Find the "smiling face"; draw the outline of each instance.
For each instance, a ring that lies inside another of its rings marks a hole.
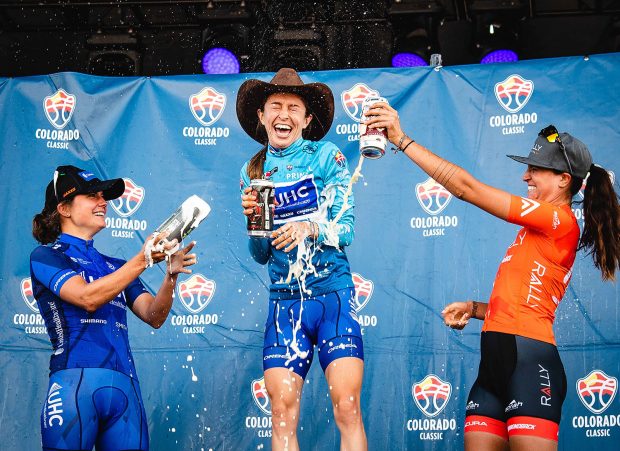
[[[312,115],[308,114],[304,102],[300,96],[289,93],[277,93],[269,96],[266,101],[263,110],[258,110],[258,116],[261,123],[265,127],[270,145],[276,148],[283,149],[288,147],[294,142],[302,136],[302,132],[308,125],[312,119]]]
[[[527,184],[528,191],[527,196],[530,199],[548,202],[558,205],[565,203],[570,203],[571,196],[570,193],[570,186],[571,176],[566,173],[558,174],[552,170],[529,165],[523,175],[523,179]]]
[[[105,227],[105,219],[107,208],[107,203],[103,196],[102,192],[76,195],[71,202],[59,204],[58,209],[61,220],[61,230],[66,233],[88,240]]]

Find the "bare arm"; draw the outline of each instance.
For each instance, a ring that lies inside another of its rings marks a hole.
[[[188,246],[178,251],[169,258],[171,258],[169,272],[164,277],[164,279],[155,297],[149,293],[142,293],[134,302],[132,306],[133,313],[143,321],[155,328],[161,327],[167,318],[171,308],[173,300],[173,294],[179,273],[192,273],[186,267],[195,264],[197,260],[196,255],[189,253],[196,243],[192,241]]]
[[[425,172],[448,190],[452,194],[458,198],[470,203],[493,215],[505,220],[508,216],[510,206],[511,194],[480,182],[469,173],[460,167],[442,158],[415,142],[404,133],[401,128],[397,111],[385,103],[376,103],[369,111],[370,119],[366,122],[369,127],[376,128],[386,127],[389,140],[395,145],[400,144],[401,148],[406,148],[404,153]]]
[[[441,312],[445,324],[450,327],[459,330],[464,328],[468,323],[470,318],[475,318],[480,320],[484,320],[488,306],[488,304],[476,301],[468,301],[464,302],[455,302],[448,305]]]

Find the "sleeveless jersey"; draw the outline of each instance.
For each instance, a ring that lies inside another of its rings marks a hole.
[[[508,221],[523,226],[502,261],[496,276],[482,330],[500,332],[518,335],[554,344],[553,324],[556,309],[564,294],[570,279],[580,233],[578,225],[569,205],[558,206],[512,195]]]
[[[100,307],[96,312],[90,313],[79,307],[64,301],[59,297],[62,286],[72,277],[81,276],[87,282],[91,282],[113,272],[122,266],[126,261],[101,255],[93,246],[93,240],[88,241],[66,234],[61,234],[56,242],[47,246],[39,246],[31,253],[30,266],[33,292],[44,320],[53,348],[50,364],[50,372],[71,368],[106,368],[119,371],[135,379],[136,373],[128,341],[126,310],[139,296],[147,291],[139,279],[135,280],[114,299]]]
[[[327,226],[327,222],[333,220],[342,208],[344,196],[351,178],[345,156],[333,143],[325,141],[315,142],[300,138],[286,149],[275,149],[269,145],[264,166],[264,172],[275,185],[275,196],[277,201],[274,218],[275,229],[290,221],[316,221],[319,225],[319,236],[316,241],[320,246],[312,260],[317,272],[306,276],[305,285],[313,297],[343,289],[353,287],[348,261],[343,248],[352,242],[354,234],[353,194],[349,196],[348,203],[351,207],[344,212],[337,224],[337,230],[340,249],[325,243]],[[297,250],[286,253],[271,246],[271,239],[249,238],[250,251],[254,258],[261,263],[267,262],[271,282],[270,289],[270,299],[296,299],[301,297],[298,280],[292,280],[290,284],[284,283],[289,273],[289,263],[295,261]],[[246,162],[241,171],[241,192],[250,185]]]

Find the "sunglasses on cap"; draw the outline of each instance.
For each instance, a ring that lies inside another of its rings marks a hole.
[[[548,142],[552,143],[554,142],[558,144],[561,151],[567,164],[569,174],[573,175],[573,169],[567,154],[565,146],[560,137],[558,131],[554,125],[549,125],[541,130],[538,135],[546,138]]]

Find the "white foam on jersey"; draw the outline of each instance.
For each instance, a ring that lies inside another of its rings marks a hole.
[[[325,187],[322,194],[325,199],[321,204],[317,217],[312,220],[326,226],[324,232],[325,237],[324,244],[340,249],[339,242],[339,232],[345,231],[344,228],[349,226],[340,225],[338,222],[346,211],[352,207],[348,202],[354,184],[362,177],[361,170],[365,159],[361,154],[358,163],[346,190],[338,185],[330,185]],[[294,278],[298,281],[301,298],[300,303],[299,317],[294,322],[292,340],[284,340],[287,347],[287,366],[297,358],[306,359],[310,351],[300,351],[296,335],[300,331],[305,297],[311,297],[312,291],[305,286],[306,278],[310,273],[319,276],[312,262],[313,257],[321,248],[304,238],[297,247],[297,256],[294,262],[289,262],[289,272],[286,279],[279,282],[290,283]],[[334,219],[328,220],[328,209],[333,206],[338,189],[344,191],[343,202],[340,210]],[[277,332],[283,334],[279,324],[279,317],[280,309],[277,309],[275,321]]]

